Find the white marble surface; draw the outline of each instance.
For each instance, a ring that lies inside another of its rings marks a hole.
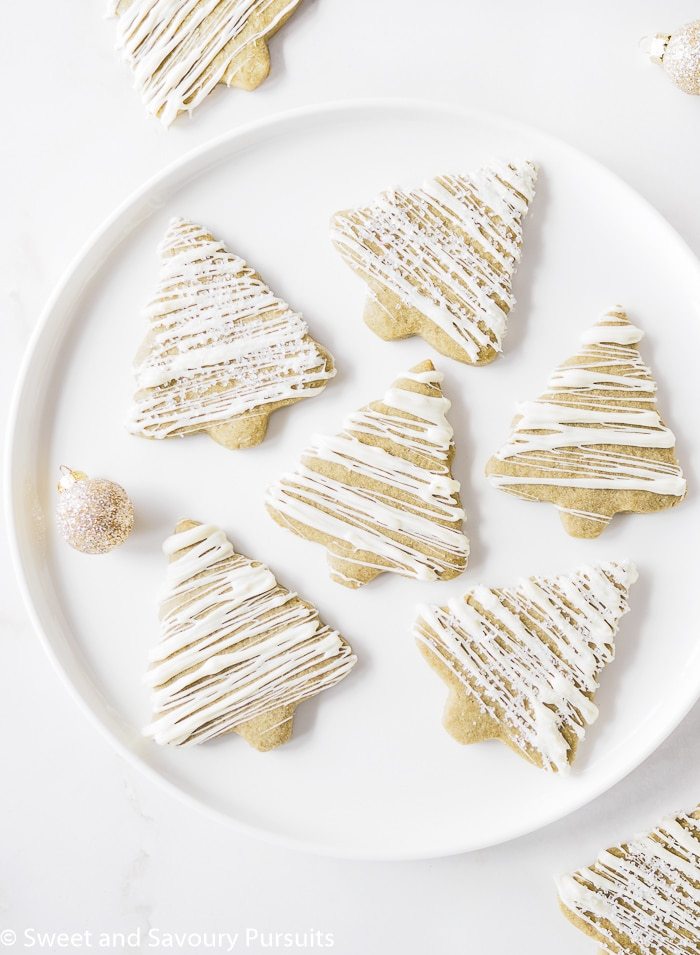
[[[6,3],[0,41],[5,116],[0,145],[3,229],[0,233],[0,392],[5,410],[21,354],[51,288],[93,228],[131,191],[170,160],[235,124],[309,102],[363,95],[412,95],[479,105],[554,132],[604,162],[656,205],[700,254],[700,99],[681,95],[637,50],[638,37],[700,16],[697,0],[591,0],[581,3],[456,0],[309,0],[272,44],[273,75],[255,94],[220,90],[194,116],[166,132],[144,117],[125,69],[112,50],[114,29],[100,1],[63,0],[54,4]],[[477,955],[593,955],[594,947],[558,915],[551,875],[589,860],[599,847],[650,823],[662,812],[700,800],[700,706],[644,765],[606,795],[567,819],[511,844],[461,857],[424,863],[362,864],[313,858],[250,840],[187,809],[122,763],[69,698],[38,644],[16,593],[4,541],[0,545],[3,651],[0,678],[2,733],[0,948],[15,930],[18,942],[5,950],[61,951],[60,938],[40,940],[30,932],[83,931],[83,947],[97,947],[100,933],[133,933],[111,950],[202,950],[215,933],[241,933],[234,951],[270,951],[245,932],[329,932],[339,955],[460,951]],[[194,936],[178,944],[165,933],[209,933],[198,947]]]

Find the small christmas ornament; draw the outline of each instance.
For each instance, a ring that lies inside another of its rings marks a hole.
[[[643,39],[640,44],[652,61],[661,65],[677,87],[687,94],[700,95],[700,19],[687,24],[672,34],[657,34]]]
[[[88,554],[103,554],[122,544],[130,535],[134,522],[134,512],[132,503],[123,488],[114,482],[104,479],[91,479],[85,473],[61,466],[58,486],[59,496],[56,513],[58,528],[65,541],[76,550]]]

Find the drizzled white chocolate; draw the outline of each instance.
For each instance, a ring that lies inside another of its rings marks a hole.
[[[445,415],[451,404],[440,392],[441,375],[428,363],[404,374],[381,400],[348,416],[339,435],[314,437],[296,470],[284,476],[268,490],[267,506],[277,521],[303,536],[319,539],[349,565],[378,572],[391,571],[425,581],[455,575],[465,568],[470,546],[461,528],[464,514],[458,499],[459,483],[451,477],[450,464],[453,453],[453,431]],[[349,586],[357,586],[362,580],[335,570],[333,578]]]
[[[161,260],[158,289],[144,313],[151,330],[136,360],[135,374],[138,390],[126,425],[132,433],[158,439],[202,430],[256,411],[269,412],[287,402],[319,394],[334,372],[332,361],[309,335],[302,317],[277,297],[244,260],[233,254],[202,227],[181,218],[173,220],[159,249]]]
[[[350,648],[337,632],[320,622],[317,610],[278,584],[267,566],[236,553],[223,531],[212,525],[197,524],[168,538],[163,548],[169,559],[166,587],[161,600],[161,640],[151,653],[146,682],[152,689],[154,720],[143,732],[158,743],[179,745],[204,742],[270,712],[302,702],[343,679],[357,661]]]
[[[630,562],[612,563],[584,567],[574,574],[550,578],[534,577],[521,581],[516,588],[473,587],[461,598],[452,599],[447,606],[420,605],[413,635],[453,673],[468,695],[525,757],[550,770],[565,771],[573,756],[572,742],[582,740],[586,727],[596,720],[599,711],[592,700],[601,669],[614,658],[614,640],[620,617],[628,610],[627,591],[638,575]]]
[[[415,310],[440,329],[459,350],[461,360],[473,363],[491,360],[501,349],[508,314],[515,302],[510,284],[522,250],[522,220],[534,195],[536,168],[531,162],[517,163],[495,163],[473,175],[444,175],[430,180],[421,188],[409,192],[397,188],[382,194],[371,206],[336,214],[330,236],[346,262],[370,283],[370,293],[377,302],[378,286],[391,290],[405,306]],[[445,354],[451,352],[434,342]]]
[[[292,13],[301,0],[111,0],[111,14],[118,17],[118,47],[133,70],[135,85],[148,112],[159,117],[165,126],[170,125],[180,112],[194,110],[219,82],[253,88],[267,76],[269,59],[264,43]],[[251,76],[240,75],[252,65],[251,59],[257,59]]]
[[[700,950],[700,806],[693,811],[667,818],[652,832],[600,853],[594,865],[557,879],[560,900],[566,914],[574,916],[588,926],[591,933],[611,955],[697,955]]]
[[[600,523],[603,528],[612,514],[595,510],[596,496],[586,492],[598,491],[646,492],[644,508],[667,507],[674,503],[659,498],[683,499],[687,485],[674,455],[675,436],[663,423],[657,409],[656,384],[637,347],[644,333],[630,323],[622,309],[615,307],[583,335],[580,353],[557,368],[551,377],[546,392],[537,400],[519,404],[511,438],[492,459],[486,471],[493,485],[523,497],[536,497],[530,488],[550,488],[581,492],[574,496],[588,505],[580,508],[559,500],[553,490],[547,498],[564,510]],[[635,509],[632,498],[616,509]]]

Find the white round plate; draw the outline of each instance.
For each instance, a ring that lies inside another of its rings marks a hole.
[[[399,858],[436,856],[484,847],[540,827],[593,799],[640,763],[683,718],[700,691],[700,661],[694,608],[700,565],[695,477],[700,471],[697,410],[700,405],[700,270],[689,250],[653,208],[605,169],[556,140],[490,116],[419,102],[378,101],[310,107],[233,131],[175,164],[129,199],[87,245],[54,293],[35,336],[17,393],[8,457],[10,530],[21,582],[36,627],[67,684],[122,754],[197,807],[279,842],[346,857]],[[149,715],[149,696],[141,681],[148,648],[158,639],[157,596],[166,565],[160,546],[179,518],[219,523],[240,551],[269,563],[281,582],[310,599],[355,648],[360,663],[342,685],[299,707],[290,744],[262,755],[234,735],[191,749],[160,748],[139,734]],[[559,778],[534,768],[497,742],[461,747],[440,727],[446,688],[424,663],[409,634],[417,601],[446,601],[477,581],[504,585],[528,574],[565,572],[589,561],[634,558],[641,572],[619,634],[617,659],[602,674],[599,721],[589,730],[573,772]],[[134,438],[122,427],[132,390],[131,361],[146,328],[140,312],[156,283],[156,245],[174,214],[200,221],[257,268],[273,289],[304,313],[313,335],[334,353],[339,373],[323,395],[274,414],[265,443],[249,451],[227,451],[203,435],[157,443]],[[329,582],[323,549],[276,526],[264,511],[263,490],[274,477],[293,466],[311,433],[337,431],[344,414],[381,395],[397,374],[428,356],[444,371],[457,447],[455,471],[462,484],[472,550],[468,572],[450,583],[424,584],[388,574],[356,592]],[[525,227],[525,247],[503,356],[484,368],[468,367],[437,355],[419,339],[385,344],[361,322],[366,287],[340,260],[327,239],[327,222],[333,211],[365,202],[388,184],[416,184],[440,170],[471,170],[493,157],[530,157],[540,164],[538,191]],[[653,516],[617,516],[599,541],[568,538],[553,507],[520,501],[488,486],[483,475],[485,461],[506,437],[515,402],[538,394],[553,366],[575,349],[580,333],[612,302],[622,303],[647,334],[642,350],[659,380],[661,410],[676,434],[691,493],[681,507]],[[84,557],[58,541],[52,517],[58,466],[63,463],[122,483],[135,501],[138,525],[128,544],[107,557]]]

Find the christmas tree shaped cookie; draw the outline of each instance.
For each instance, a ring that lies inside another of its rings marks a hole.
[[[219,83],[248,90],[254,90],[269,75],[270,63],[267,41],[293,13],[300,0],[146,0],[111,0],[111,13],[118,18],[118,47],[133,71],[135,84],[148,112],[156,116],[167,126],[182,112],[193,111]]]
[[[651,512],[671,507],[682,501],[687,487],[675,454],[675,436],[664,424],[657,409],[655,380],[640,356],[638,346],[643,333],[630,323],[621,307],[613,307],[584,335],[578,353],[555,370],[542,397],[518,406],[510,440],[487,464],[486,472],[494,486],[524,498],[552,503],[559,509],[564,527],[574,537],[591,538],[598,536],[617,512]]]
[[[262,752],[273,748],[290,739],[295,709],[299,704],[344,679],[357,660],[342,637],[321,622],[315,608],[279,584],[267,566],[236,553],[223,531],[214,526],[183,520],[163,546],[169,559],[166,588],[161,601],[161,640],[151,653],[146,682],[152,689],[154,720],[143,732],[160,744],[186,745],[203,742],[233,731]]]
[[[382,398],[348,417],[339,435],[314,437],[295,472],[285,475],[268,490],[267,507],[275,521],[301,536],[326,546],[333,579],[353,589],[388,571],[423,580],[450,579],[464,571],[470,546],[462,530],[464,514],[459,501],[459,483],[450,475],[454,451],[453,431],[445,416],[450,404],[440,389],[441,376],[427,360],[400,377]]]
[[[320,393],[335,372],[332,357],[310,337],[304,320],[268,288],[253,269],[200,226],[182,219],[173,219],[160,249],[161,262],[159,286],[145,313],[150,329],[134,363],[137,389],[127,426],[132,433],[149,438],[163,438],[205,431],[220,444],[232,449],[253,446],[263,440],[272,411]]]
[[[561,908],[570,921],[599,944],[602,955],[695,955],[700,952],[700,805],[693,810],[664,819],[653,831],[601,852],[594,864],[557,880]]]
[[[563,771],[572,763],[586,727],[595,721],[599,712],[593,701],[601,669],[614,658],[614,640],[620,617],[628,611],[627,592],[638,576],[630,562],[610,563],[582,568],[574,574],[549,578],[532,577],[511,588],[476,586],[446,606],[427,605],[419,607],[414,633],[424,657],[450,689],[444,719],[445,728],[457,741],[465,744],[498,738],[534,764],[547,770]]]
[[[364,316],[366,324],[382,338],[391,340],[418,334],[443,354],[470,364],[490,363],[501,349],[508,314],[515,303],[511,285],[522,247],[522,221],[534,196],[536,168],[532,162],[495,163],[472,175],[440,175],[411,192],[395,189],[383,193],[368,207],[338,212],[332,222],[331,239],[347,263],[370,287]]]

